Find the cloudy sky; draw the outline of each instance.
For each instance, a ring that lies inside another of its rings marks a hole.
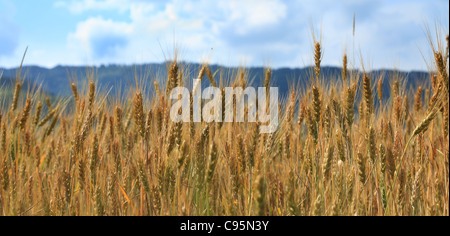
[[[256,66],[268,65],[274,67],[302,67],[312,64],[312,40],[311,25],[317,32],[321,32],[324,51],[323,65],[340,65],[342,55],[346,51],[351,55],[362,55],[369,68],[399,68],[405,70],[427,69],[421,53],[427,51],[428,45],[424,27],[439,22],[448,33],[449,0],[344,0],[340,1],[328,0],[193,0],[75,0],[0,0],[0,67],[14,67],[19,64],[25,48],[30,47],[24,64],[51,67],[58,65],[80,65],[123,64],[161,62],[172,56],[174,47],[179,49],[181,58],[186,61],[216,63],[229,66],[241,65]],[[352,35],[354,13],[356,17],[356,33]]]

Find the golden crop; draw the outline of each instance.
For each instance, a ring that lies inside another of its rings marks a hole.
[[[174,123],[169,119],[170,101],[167,91],[177,86],[183,86],[189,78],[183,73],[188,69],[176,60],[168,63],[168,76],[165,89],[155,82],[155,93],[149,97],[142,79],[136,79],[136,86],[122,96],[108,96],[96,87],[94,73],[87,73],[87,89],[75,83],[70,83],[74,98],[45,102],[38,88],[21,94],[22,79],[19,73],[11,102],[0,113],[0,215],[108,215],[293,215],[298,216],[331,215],[449,215],[449,118],[448,39],[447,35],[447,47],[433,47],[435,61],[430,64],[431,88],[421,87],[412,92],[415,101],[408,100],[408,91],[401,86],[403,78],[372,78],[370,73],[349,70],[347,55],[343,57],[343,72],[338,84],[320,76],[321,44],[315,41],[315,60],[314,75],[306,92],[292,89],[286,101],[282,102],[279,128],[274,134],[259,134],[259,123]],[[210,83],[219,87],[249,85],[249,79],[243,67],[228,75],[213,72],[204,63],[197,78],[209,77]],[[382,85],[389,82],[392,88],[391,98],[383,98]],[[269,88],[271,80],[271,69],[266,69],[263,87]],[[374,107],[375,98],[383,105]]]

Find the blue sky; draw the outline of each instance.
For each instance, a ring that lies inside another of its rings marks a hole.
[[[345,0],[341,1],[327,0],[217,0],[156,0],[152,1],[138,0],[38,0],[0,0],[0,67],[14,67],[19,64],[25,48],[30,47],[24,64],[51,67],[58,65],[88,65],[160,62],[171,57],[174,46],[179,49],[181,59],[188,61],[216,63],[229,66],[244,65],[250,66],[301,67],[313,64],[311,24],[321,34],[324,51],[323,65],[340,65],[343,52],[357,56],[354,67],[359,67],[359,54],[363,56],[366,66],[372,69],[383,68],[397,68],[405,70],[426,70],[426,64],[422,56],[429,48],[425,32],[425,25],[433,26],[435,22],[442,24],[443,32],[448,32],[449,2],[445,0]],[[354,12],[356,16],[356,32],[353,38],[352,27]]]

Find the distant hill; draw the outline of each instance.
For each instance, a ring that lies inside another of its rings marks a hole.
[[[115,95],[122,91],[128,91],[128,88],[135,85],[135,75],[148,79],[147,87],[153,87],[153,80],[156,78],[166,78],[166,63],[159,64],[147,64],[131,66],[126,66],[114,65],[95,67],[87,67],[59,66],[49,69],[36,66],[24,66],[22,73],[25,77],[25,81],[37,85],[42,85],[43,89],[52,95],[61,96],[71,96],[69,74],[71,79],[81,85],[83,81],[87,81],[86,76],[88,71],[94,71],[98,87],[104,89],[101,91],[110,91],[110,94]],[[308,78],[311,78],[313,74],[311,67],[293,69],[287,68],[273,69],[272,86],[279,87],[280,96],[286,96],[289,90],[290,86],[295,85],[304,88],[309,86]],[[410,89],[414,90],[417,86],[429,86],[429,76],[428,72],[417,71],[409,72],[397,72],[393,70],[377,70],[371,72],[374,90],[376,81],[382,74],[385,82],[396,76],[402,78],[403,85],[406,89]],[[260,67],[246,68],[253,86],[257,87],[262,86],[264,78],[264,68]],[[328,80],[333,80],[340,81],[341,71],[342,69],[338,67],[322,67],[321,74]],[[184,63],[187,69],[184,73],[185,78],[191,79],[195,78],[201,65],[192,63]],[[210,68],[214,72],[220,69],[224,73],[226,78],[236,74],[237,68],[222,67],[215,65],[211,65]],[[8,78],[14,78],[18,69],[0,69],[3,73],[3,82]],[[390,87],[389,83],[384,83],[384,97],[389,97]],[[204,79],[204,85],[208,86],[208,80]],[[329,81],[324,81],[325,86]]]

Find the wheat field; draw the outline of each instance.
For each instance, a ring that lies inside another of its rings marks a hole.
[[[167,62],[167,77],[159,80],[146,80],[136,76],[133,87],[117,96],[109,95],[96,87],[95,73],[88,73],[83,84],[70,83],[73,97],[48,100],[38,87],[23,92],[23,75],[19,70],[14,91],[9,98],[1,97],[0,125],[0,216],[159,216],[163,215],[196,216],[449,216],[449,92],[448,37],[430,43],[434,60],[429,62],[430,85],[409,92],[403,85],[402,78],[373,78],[369,72],[350,69],[347,55],[342,56],[342,76],[335,82],[321,76],[322,47],[319,41],[314,42],[314,68],[308,88],[302,90],[292,87],[286,99],[280,99],[280,123],[275,133],[259,134],[260,123],[193,123],[174,123],[168,118],[172,101],[167,96],[172,88],[185,85],[194,78],[208,79],[209,83],[222,89],[227,86],[251,86],[244,67],[228,74],[210,71],[207,63],[203,64],[196,76],[186,75],[186,68],[177,59]],[[263,87],[267,88],[273,83],[270,68],[266,69]],[[383,86],[391,86],[390,97],[383,97]],[[151,86],[154,92],[149,95],[147,91]]]

